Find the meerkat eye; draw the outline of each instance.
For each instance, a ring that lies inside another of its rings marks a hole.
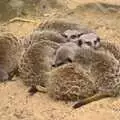
[[[84,42],[89,46],[93,45],[91,43],[91,42],[87,41],[89,42]]]
[[[60,34],[64,37],[67,38],[68,36],[64,34]]]
[[[97,44],[98,41],[96,41],[98,40],[94,41],[94,44]]]
[[[97,41],[100,42],[100,38],[98,36]]]
[[[82,39],[78,40],[78,46],[81,46],[82,44],[82,40],[80,40]]]
[[[71,63],[72,63],[72,60],[69,58],[67,58],[67,61]]]
[[[71,35],[71,38],[74,39],[78,36],[75,35]]]

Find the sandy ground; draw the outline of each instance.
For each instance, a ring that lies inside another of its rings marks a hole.
[[[74,111],[71,107],[73,103],[67,103],[60,101],[55,101],[52,99],[46,94],[42,93],[38,93],[31,97],[29,96],[27,92],[28,88],[22,84],[22,82],[18,79],[19,80],[3,83],[0,84],[0,120],[120,120],[120,98],[109,98],[94,102],[80,108]],[[86,25],[93,29],[95,29],[98,34],[99,35],[104,39],[110,40],[114,40],[119,42],[120,34],[120,22],[119,24],[120,18],[120,14],[110,14],[106,15],[102,13],[97,14],[92,12],[86,12],[80,13],[76,10],[74,15],[73,16],[80,20],[81,23]],[[37,20],[39,21],[33,23],[31,22],[16,22],[8,24],[7,27],[1,27],[0,31],[1,30],[4,31],[8,31],[12,32],[19,37],[27,34],[33,30],[38,24],[40,20]],[[81,0],[69,0],[70,4],[75,5],[74,3],[83,3],[83,1]],[[109,2],[115,4],[119,3],[120,4],[119,0],[104,0],[104,2]],[[93,0],[87,0],[84,2],[93,2]],[[94,2],[97,1],[101,1],[99,0],[94,0]]]
[[[67,0],[68,6],[73,9],[74,8],[80,4],[92,3],[99,2],[107,3],[112,4],[120,5],[120,0]]]

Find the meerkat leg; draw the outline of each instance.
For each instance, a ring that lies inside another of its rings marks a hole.
[[[98,93],[88,98],[81,100],[80,100],[72,106],[74,107],[72,108],[76,108],[75,109],[87,104],[91,102],[99,100],[103,98],[110,97],[112,96],[112,93]]]

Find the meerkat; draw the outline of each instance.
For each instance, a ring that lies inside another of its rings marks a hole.
[[[46,86],[47,76],[46,72],[50,71],[52,69],[53,59],[53,55],[55,51],[59,46],[60,45],[56,43],[51,41],[47,41],[43,40],[42,42],[42,40],[33,44],[26,50],[21,58],[21,60],[19,64],[19,74],[20,78],[22,78],[25,85],[26,85],[32,88],[35,88],[36,85],[42,86],[44,87]],[[32,90],[28,91],[31,92],[32,92]],[[35,89],[33,91],[35,90],[36,91]]]
[[[79,45],[76,45],[78,44],[71,42],[67,42],[69,43],[65,43],[62,45],[56,50],[55,58],[54,62],[55,61],[53,65],[51,66],[56,67],[66,63],[71,62],[73,61],[78,50],[79,49],[81,48],[78,46],[81,46],[81,44],[79,41]]]
[[[34,43],[37,42],[44,40],[46,40],[47,42],[47,40],[55,42],[61,44],[59,43],[63,43],[67,42],[67,39],[61,35],[61,34],[56,31],[50,30],[52,31],[48,30],[42,30],[38,31],[34,31],[28,35],[24,37],[24,42],[25,40],[24,47],[27,48]]]
[[[56,51],[55,58],[55,64],[54,62],[53,67],[56,67],[66,63],[71,62],[74,60],[77,53],[80,49],[80,48],[91,49],[98,49],[100,46],[100,38],[94,33],[87,33],[89,34],[85,34],[80,37],[81,38],[76,38],[74,41],[72,38],[71,42],[65,43],[59,47]]]
[[[82,32],[77,30],[71,29],[73,30],[69,29],[67,30],[66,30],[62,33],[60,34],[68,40],[68,42],[71,41],[75,41],[79,39],[81,35],[86,34]]]
[[[90,47],[94,49],[98,49],[99,48],[101,43],[100,44],[101,40],[100,42],[100,38],[97,34],[96,36],[96,33],[86,33],[88,34],[84,34],[80,36],[80,40],[81,40],[83,45],[85,46],[86,44],[86,47]]]
[[[11,79],[16,71],[17,71],[19,59],[20,55],[21,57],[22,48],[20,43],[18,39],[11,33],[3,32],[4,33],[0,33],[0,80],[2,80]]]
[[[78,42],[78,40],[81,40],[84,45],[85,43],[87,48],[87,46],[90,47],[95,48],[96,49],[100,47],[100,38],[95,32],[85,33],[81,33],[80,31],[76,30],[66,30],[62,35],[67,39],[69,40],[67,41],[74,42]]]
[[[119,94],[120,84],[120,68],[119,61],[115,58],[113,54],[108,51],[103,51],[99,50],[97,51],[89,49],[84,49],[79,51],[74,62],[72,63],[66,64],[57,68],[52,70],[48,82],[48,94],[54,98],[56,99],[65,100],[70,100],[77,101],[75,100],[79,101],[73,105],[73,108],[77,108],[83,105],[87,104],[96,100],[99,100],[106,97],[113,97]]]

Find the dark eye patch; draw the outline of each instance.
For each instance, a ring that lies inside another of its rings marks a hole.
[[[69,58],[67,58],[67,61],[71,63],[72,63],[72,60]]]
[[[74,39],[78,36],[75,35],[71,35],[71,38]]]
[[[80,40],[82,39],[78,40],[78,46],[81,46],[82,44],[82,40]]]
[[[89,42],[84,42],[89,46],[93,45],[91,43],[91,42],[87,41]]]
[[[64,34],[60,34],[64,37],[67,38],[68,36]]]
[[[94,44],[97,44],[98,41],[96,41],[98,40],[94,41]]]
[[[100,38],[98,37],[94,42],[94,44],[96,44],[100,42]]]
[[[97,41],[100,42],[100,38],[98,36]]]

